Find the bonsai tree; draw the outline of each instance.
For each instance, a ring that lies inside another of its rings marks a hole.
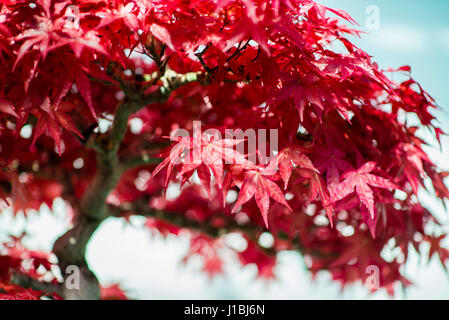
[[[302,254],[312,275],[324,269],[343,285],[370,280],[370,269],[379,271],[371,290],[385,288],[392,295],[395,284],[410,284],[400,271],[411,249],[421,253],[423,243],[430,245],[430,256],[437,255],[444,267],[449,251],[440,245],[447,234],[416,195],[424,187],[443,201],[449,197],[444,181],[448,173],[439,171],[423,150],[424,141],[416,135],[418,127],[407,125],[404,115],[414,114],[438,141],[443,131],[435,126],[435,102],[412,77],[408,66],[381,71],[368,54],[350,42],[349,37],[360,35],[355,21],[346,13],[309,0],[77,0],[0,1],[0,179],[3,205],[25,214],[62,197],[72,218],[71,228],[55,241],[51,254],[25,249],[19,237],[13,237],[0,248],[0,297],[8,299],[73,299],[124,298],[118,287],[102,288],[85,260],[86,247],[93,234],[109,216],[127,219],[132,215],[146,216],[146,227],[162,234],[189,234],[191,247],[186,257],[202,256],[204,272],[212,276],[222,272],[221,237],[234,232],[247,242],[243,250],[232,249],[242,265],[256,264],[260,277],[272,278],[278,251],[295,250]],[[400,251],[393,259],[385,260],[381,253],[388,242]],[[274,238],[271,245],[260,245],[259,237],[267,232]],[[398,83],[388,78],[385,72],[399,72],[405,81]],[[178,196],[166,197],[173,189],[180,189]]]

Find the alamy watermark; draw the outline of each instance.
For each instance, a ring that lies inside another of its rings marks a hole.
[[[369,265],[366,269],[365,273],[369,275],[368,276],[365,281],[365,285],[368,289],[372,291],[379,290],[380,288],[380,270],[378,266],[374,265]]]
[[[376,5],[369,5],[368,7],[367,5],[365,12],[368,16],[366,19],[365,24],[367,29],[370,30],[376,30],[380,29],[380,8]]]
[[[279,152],[278,133],[278,129],[257,129],[249,128],[244,130],[240,128],[229,129],[225,129],[223,134],[218,129],[210,128],[203,131],[201,121],[193,121],[193,137],[188,130],[178,128],[170,133],[170,140],[176,141],[184,145],[184,151],[181,157],[176,159],[177,163],[192,164],[201,164],[206,155],[205,152],[209,152],[210,161],[224,161],[225,164],[243,164],[247,161],[257,164],[266,165]],[[174,160],[176,157],[175,153],[180,151],[177,149],[172,149]],[[210,148],[203,148],[200,146],[209,144]],[[222,158],[216,158],[221,152]]]
[[[65,283],[66,288],[70,290],[79,290],[80,288],[80,270],[78,266],[74,265],[70,265],[68,266],[67,266],[65,271],[66,275],[64,285]]]

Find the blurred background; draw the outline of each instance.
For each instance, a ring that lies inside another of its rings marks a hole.
[[[392,299],[383,290],[371,295],[362,284],[350,286],[341,291],[339,284],[331,281],[328,273],[322,272],[313,280],[307,271],[302,256],[291,252],[280,253],[276,272],[277,280],[269,281],[256,279],[256,266],[241,267],[239,263],[233,263],[233,256],[226,259],[225,274],[210,281],[207,275],[201,272],[201,262],[193,259],[186,265],[181,263],[189,245],[187,237],[167,237],[153,235],[143,226],[144,220],[134,216],[129,224],[113,218],[106,221],[96,233],[89,244],[87,256],[89,264],[103,284],[120,283],[131,298],[144,299]],[[449,0],[420,1],[414,0],[321,0],[322,4],[347,11],[360,24],[357,28],[366,32],[361,39],[353,38],[354,43],[370,54],[382,69],[407,65],[412,66],[412,75],[436,100],[441,109],[438,113],[439,126],[449,133],[449,86],[447,80],[449,73]],[[20,235],[24,230],[29,234],[24,241],[27,246],[39,250],[49,251],[55,239],[65,231],[68,225],[64,202],[59,199],[51,209],[43,206],[40,212],[31,214],[26,222],[22,214],[16,217],[7,209],[0,214],[0,241],[6,240],[8,234]],[[430,262],[424,255],[420,258],[411,250],[411,256],[402,273],[414,283],[405,292],[398,288],[393,299],[449,299],[449,278],[435,256]],[[424,129],[419,133],[430,145],[426,149],[431,158],[441,169],[449,171],[449,138],[443,135],[441,150]],[[449,214],[442,204],[431,196],[423,192],[419,195],[421,200],[435,215],[442,222],[449,226]]]

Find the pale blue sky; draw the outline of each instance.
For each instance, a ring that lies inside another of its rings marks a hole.
[[[319,2],[331,7],[343,9],[350,13],[356,21],[360,24],[359,29],[369,33],[364,35],[362,39],[355,39],[355,43],[374,57],[374,59],[382,68],[408,65],[412,66],[412,76],[422,84],[425,90],[429,92],[445,110],[441,123],[449,130],[449,87],[448,83],[449,67],[449,0],[434,0],[428,1],[408,0],[323,0]],[[367,15],[366,8],[372,5],[379,7],[380,29],[376,30],[369,30],[366,26]]]

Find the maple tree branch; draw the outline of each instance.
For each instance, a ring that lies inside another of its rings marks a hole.
[[[90,299],[100,299],[100,290],[98,282],[94,274],[88,267],[85,257],[85,253],[87,245],[91,237],[100,224],[108,217],[108,213],[106,205],[106,199],[110,192],[114,189],[120,178],[123,172],[120,165],[118,155],[118,151],[126,133],[129,116],[140,108],[146,105],[146,100],[139,103],[133,100],[120,104],[117,110],[109,137],[100,136],[96,141],[97,161],[97,170],[91,183],[81,198],[75,219],[73,228],[56,240],[53,250],[57,257],[62,271],[66,270],[69,265],[75,265],[81,268],[83,283],[85,283],[74,296],[75,298]],[[72,292],[65,292],[66,297],[73,297]]]
[[[89,220],[79,212],[75,218],[74,227],[67,232],[55,241],[53,248],[53,251],[57,257],[60,269],[63,276],[68,267],[73,265],[79,268],[80,272],[80,287],[78,291],[70,290],[72,291],[63,290],[62,296],[66,299],[100,299],[100,288],[97,280],[94,274],[89,268],[85,259],[85,254],[87,245],[92,235],[99,225],[101,224],[102,220]]]
[[[119,217],[124,217],[129,214],[147,217],[152,217],[179,227],[198,231],[213,238],[235,231],[250,233],[256,233],[260,232],[260,228],[254,225],[239,225],[234,219],[223,216],[212,217],[212,218],[201,221],[190,219],[184,214],[180,214],[179,212],[172,212],[150,208],[146,205],[139,205],[127,203],[124,207],[120,207],[109,205],[108,208],[112,216]],[[221,227],[216,226],[211,222],[213,218],[224,220]]]
[[[261,227],[253,224],[239,224],[232,218],[221,215],[201,221],[190,219],[184,214],[177,212],[171,212],[163,210],[154,209],[144,204],[148,202],[136,201],[132,203],[126,203],[121,206],[108,205],[108,210],[112,216],[120,218],[126,217],[130,215],[134,215],[152,218],[165,222],[178,227],[199,232],[212,238],[216,238],[234,232],[242,233],[249,237],[260,249],[270,255],[276,254],[276,250],[260,246],[258,242],[258,236],[262,231]],[[310,249],[304,246],[298,237],[289,240],[290,247],[284,250],[296,251],[303,256],[307,254],[315,257],[324,258],[334,257],[334,253],[324,253],[314,249]],[[280,239],[287,240],[287,236],[281,232],[277,232],[276,236]],[[221,219],[220,226],[214,225],[213,218]]]
[[[118,153],[128,129],[128,121],[131,115],[140,109],[152,103],[163,102],[167,100],[172,90],[196,79],[177,79],[173,79],[169,90],[160,90],[147,96],[138,90],[125,86],[121,86],[126,96],[125,100],[117,107],[110,133],[91,137],[86,146],[95,150],[97,157],[97,169],[92,181],[80,200],[72,228],[54,242],[53,250],[57,257],[62,273],[69,265],[74,265],[80,268],[81,274],[81,283],[80,290],[63,290],[63,298],[84,299],[100,299],[99,283],[94,274],[89,268],[85,258],[86,248],[93,234],[100,225],[110,214],[106,204],[106,199],[109,194],[116,186],[124,172],[133,166],[153,161],[152,159],[144,157],[128,159],[123,163],[119,157]]]
[[[122,169],[125,171],[136,167],[146,165],[159,164],[162,160],[162,158],[157,158],[151,157],[146,154],[142,154],[144,155],[139,155],[125,158],[121,161],[122,165]]]
[[[179,227],[198,231],[213,238],[233,232],[241,232],[254,237],[261,232],[261,228],[254,224],[239,224],[234,218],[223,215],[213,216],[203,221],[198,221],[187,217],[186,215],[179,212],[173,212],[151,208],[147,205],[147,201],[141,199],[133,202],[134,203],[126,203],[121,206],[108,205],[108,209],[112,216],[119,217],[125,217],[129,214],[155,218]],[[220,220],[219,224],[213,222],[214,219]]]
[[[80,266],[82,282],[79,292],[64,292],[65,298],[100,299],[100,290],[98,282],[94,274],[89,268],[85,259],[85,254],[87,245],[91,237],[100,224],[108,217],[108,213],[106,205],[106,199],[110,192],[114,189],[120,178],[123,172],[121,168],[118,156],[118,151],[126,133],[128,120],[131,114],[147,104],[146,100],[139,101],[133,100],[127,100],[117,108],[112,128],[108,137],[99,136],[96,142],[97,160],[97,170],[91,183],[81,198],[74,222],[74,227],[58,239],[56,240],[53,250],[58,258],[59,263],[62,273],[70,265]]]
[[[249,43],[252,39],[250,37],[242,47],[242,42],[239,42],[238,46],[231,56],[229,56],[226,60],[227,63],[235,57],[242,54],[241,53],[241,52],[246,49]]]
[[[216,66],[212,68],[210,68],[204,60],[203,56],[212,45],[212,43],[208,43],[202,51],[195,54],[203,68],[207,73],[209,77],[212,77],[217,70],[218,70],[218,66]]]
[[[157,76],[152,80],[153,85],[154,84],[162,78],[165,74],[167,70],[166,66],[170,58],[170,56],[169,56],[164,60],[162,59],[165,53],[166,47],[167,47],[164,43],[161,47],[159,52],[157,52],[156,46],[154,42],[154,38],[152,38],[149,46],[145,45],[144,47],[143,45],[144,53],[154,61],[157,66],[159,71]]]
[[[254,224],[238,224],[236,220],[225,215],[213,216],[203,221],[198,221],[193,219],[189,219],[185,214],[178,212],[173,212],[162,210],[152,208],[148,206],[148,199],[144,197],[132,203],[125,203],[120,206],[108,205],[108,209],[111,216],[118,217],[125,217],[129,215],[134,215],[153,218],[179,227],[196,231],[206,235],[212,238],[217,238],[223,235],[233,232],[243,233],[250,237],[258,245],[258,235],[262,232],[262,228]],[[321,252],[317,250],[310,250],[303,245],[297,236],[289,242],[291,247],[285,250],[297,251],[302,255],[308,254],[316,257],[325,258],[330,257],[331,254]],[[288,237],[281,232],[277,232],[276,237],[285,241]],[[271,248],[260,247],[260,249],[270,253],[274,253]],[[219,225],[213,222],[213,219],[220,219]]]
[[[50,293],[55,293],[61,296],[62,292],[61,284],[40,281],[29,276],[22,274],[16,273],[12,275],[11,282],[24,288],[30,288],[37,291],[44,291]]]

